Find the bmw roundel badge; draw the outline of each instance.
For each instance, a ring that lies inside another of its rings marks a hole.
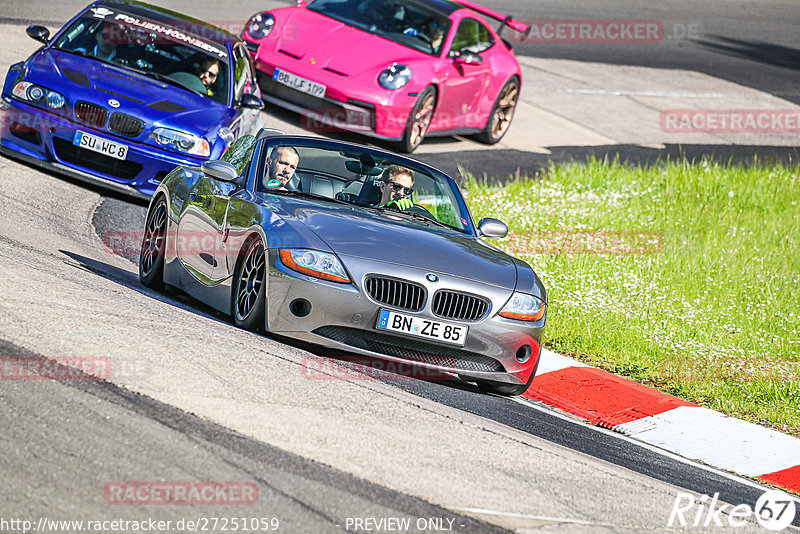
[[[439,279],[437,275],[430,273],[426,275],[426,279],[430,282],[437,282]]]
[[[108,102],[109,105],[113,108],[118,108],[120,105],[119,101],[118,101],[114,99],[110,99]]]

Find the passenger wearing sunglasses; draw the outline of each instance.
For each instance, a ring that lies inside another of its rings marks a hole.
[[[220,64],[218,60],[209,57],[200,62],[198,72],[198,76],[204,85],[208,96],[214,96],[215,92],[214,87],[220,72]]]
[[[412,170],[398,165],[391,165],[384,170],[380,187],[381,191],[381,199],[378,205],[380,207],[394,207],[400,210],[408,209],[413,206],[413,202],[409,197],[413,193],[414,175]]]

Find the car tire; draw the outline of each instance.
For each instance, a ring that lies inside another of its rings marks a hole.
[[[166,244],[167,212],[167,203],[164,196],[160,196],[149,211],[146,219],[145,230],[140,250],[139,267],[139,278],[142,284],[149,288],[160,291],[164,289],[163,273]]]
[[[506,133],[510,126],[519,98],[520,81],[515,75],[505,84],[498,95],[483,131],[476,136],[478,140],[486,144],[493,145],[500,141]]]
[[[437,92],[434,86],[428,86],[419,97],[408,118],[406,126],[403,133],[403,137],[398,146],[399,151],[411,154],[422,143],[431,123],[437,102]]]
[[[237,326],[247,330],[263,333],[265,329],[264,320],[265,316],[266,272],[266,251],[259,237],[248,240],[242,250],[235,272],[232,288],[232,315]]]

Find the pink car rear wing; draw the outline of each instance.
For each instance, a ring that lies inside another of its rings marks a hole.
[[[504,15],[498,12],[475,3],[469,0],[453,0],[458,4],[466,8],[468,8],[478,12],[488,17],[501,22],[505,25],[509,26],[510,28],[519,32],[526,32],[529,28],[529,26],[523,23],[513,19],[509,16]]]

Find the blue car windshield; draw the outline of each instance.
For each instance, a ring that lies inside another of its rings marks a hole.
[[[449,18],[433,10],[424,4],[411,0],[315,0],[308,5],[308,9],[329,17],[361,30],[377,35],[407,47],[435,56],[439,56],[451,24]]]
[[[263,160],[259,168],[264,171],[256,184],[256,192],[307,196],[355,205],[384,212],[386,216],[412,220],[424,225],[444,226],[465,233],[470,232],[469,213],[458,188],[446,175],[410,161],[394,157],[390,154],[356,147],[322,146],[313,142],[296,142],[289,144],[277,140],[262,149]],[[236,165],[243,154],[251,154],[249,145],[236,148],[222,158]]]
[[[163,23],[155,23],[123,13],[112,13],[116,17],[96,18],[88,15],[78,18],[65,30],[53,44],[53,48],[81,55],[132,70],[224,104],[228,103],[228,53],[224,46],[202,40]]]

